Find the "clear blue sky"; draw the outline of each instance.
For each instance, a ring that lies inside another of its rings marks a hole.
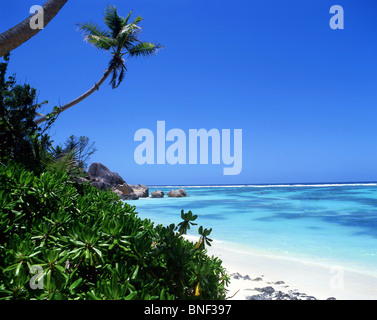
[[[51,131],[55,143],[62,143],[70,134],[87,136],[96,143],[98,150],[91,162],[101,162],[121,175],[130,184],[220,184],[377,181],[377,2],[370,0],[299,0],[234,0],[230,1],[196,0],[139,0],[117,1],[69,0],[58,15],[39,35],[14,51],[11,60],[10,71],[16,73],[19,83],[27,82],[38,89],[40,101],[49,99],[50,107],[66,103],[91,87],[101,76],[109,61],[109,55],[84,43],[74,23],[85,22],[103,23],[103,12],[107,4],[115,4],[123,16],[131,10],[144,18],[142,40],[159,42],[166,46],[155,57],[127,61],[128,73],[124,82],[118,89],[112,90],[107,82],[100,90],[83,102],[62,114]],[[138,143],[133,141],[134,133],[142,127],[155,131],[157,120],[165,120],[167,129],[179,128],[188,133],[188,129],[243,129],[243,170],[239,176],[223,176],[223,165],[137,165],[132,156]],[[0,31],[4,31],[26,17],[32,5],[43,4],[43,0],[18,0],[1,3]],[[345,30],[333,30],[329,28],[330,7],[336,3],[344,7]]]

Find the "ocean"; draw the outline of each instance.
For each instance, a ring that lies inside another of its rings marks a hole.
[[[150,187],[150,191],[161,190],[165,192],[165,198],[146,198],[128,202],[135,206],[140,218],[149,218],[157,224],[167,225],[180,222],[180,213],[182,209],[186,212],[190,210],[199,216],[195,222],[199,224],[189,230],[188,235],[196,236],[199,225],[213,229],[210,238],[243,248],[247,248],[256,252],[327,265],[334,265],[377,276],[377,183],[354,183],[352,184],[340,184],[260,185],[220,186],[184,186],[189,197],[183,198],[168,198],[166,194],[169,190],[180,188],[176,186]]]

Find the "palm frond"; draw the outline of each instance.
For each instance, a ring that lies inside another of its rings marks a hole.
[[[85,33],[86,36],[92,35],[90,36],[106,37],[110,37],[110,34],[106,31],[102,29],[97,25],[93,23],[86,23],[82,24],[76,24],[79,26],[79,30]]]
[[[79,24],[80,30],[86,34],[85,40],[96,47],[107,51],[111,50],[112,58],[109,63],[107,75],[110,73],[110,84],[113,89],[118,87],[125,78],[127,71],[123,57],[126,53],[131,57],[146,57],[156,53],[160,49],[164,47],[162,45],[149,42],[143,42],[138,38],[142,28],[138,25],[144,19],[138,15],[130,24],[132,12],[131,10],[126,17],[119,16],[116,6],[106,6],[104,21],[108,29],[105,31],[93,23]]]
[[[121,36],[134,34],[141,30],[141,27],[140,27],[133,23],[129,24],[128,24],[123,27],[118,36],[118,37]]]
[[[77,163],[78,150],[75,148],[67,152],[63,152],[63,151],[59,149],[55,149],[52,147],[53,150],[55,155],[53,159],[52,159],[46,164],[46,168],[48,171],[57,172],[65,172],[69,174],[70,175],[77,175],[80,173],[80,169],[78,168]]]
[[[142,42],[138,39],[137,34],[141,29],[141,28],[134,24],[129,24],[125,26],[119,34],[117,38],[118,45],[122,48],[126,48],[127,50],[131,48],[136,44],[138,44]]]
[[[127,70],[125,66],[124,65],[121,69],[118,79],[118,83],[115,88],[117,88],[123,81],[125,77],[126,73]]]
[[[128,50],[129,55],[133,57],[144,56],[148,56],[156,53],[159,49],[163,48],[163,46],[159,44],[156,44],[148,42],[142,42],[136,45],[135,45]]]
[[[112,48],[117,46],[117,41],[114,39],[107,37],[96,36],[92,35],[89,35],[84,39],[88,42],[92,44],[96,47],[100,49],[106,50],[110,50]]]
[[[124,63],[125,61],[121,58],[116,56],[110,61],[109,65],[109,69],[111,69],[112,70],[110,83],[113,89],[117,88],[121,83],[124,80],[127,69]]]
[[[107,6],[105,10],[105,17],[104,19],[105,23],[111,31],[111,35],[114,39],[118,36],[124,25],[123,26],[123,21],[122,17],[118,15],[116,6]]]
[[[118,73],[118,69],[114,68],[113,70],[112,68],[112,74],[111,72],[112,77],[111,78],[110,83],[113,89],[115,89],[118,85],[119,87],[119,82],[117,86]]]
[[[83,24],[78,24],[79,28],[86,36],[84,37],[84,41],[85,41],[92,44],[98,48],[100,49],[107,50],[116,45],[116,42],[113,40],[108,32],[102,29],[97,25],[92,23],[87,23]]]
[[[133,22],[133,24],[137,25],[139,23],[144,20],[141,16],[138,16],[138,18],[137,16]]]
[[[124,26],[128,24],[129,19],[132,13],[132,9],[127,16],[128,17],[122,18],[123,22],[123,24]]]

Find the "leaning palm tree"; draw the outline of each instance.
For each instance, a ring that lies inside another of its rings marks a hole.
[[[117,88],[123,80],[127,71],[125,64],[125,57],[137,57],[141,56],[145,57],[154,54],[163,46],[148,42],[142,42],[138,37],[141,31],[140,22],[144,19],[139,16],[135,18],[133,22],[129,22],[131,17],[132,11],[125,18],[118,15],[117,10],[115,6],[107,6],[105,10],[105,15],[104,22],[109,30],[105,30],[93,23],[79,24],[79,29],[84,32],[85,36],[84,40],[97,48],[111,53],[111,59],[108,66],[103,75],[100,79],[93,87],[83,94],[70,102],[60,107],[54,109],[54,111],[47,115],[43,115],[35,121],[37,125],[49,119],[53,116],[57,115],[77,104],[99,89],[106,79],[111,75],[110,83],[113,89]]]
[[[0,57],[1,57],[18,47],[41,31],[41,29],[35,28],[36,29],[31,28],[30,23],[35,17],[38,13],[35,13],[24,20],[15,26],[0,34]],[[49,0],[42,6],[43,10],[43,26],[45,27],[57,14],[67,1],[68,0]]]

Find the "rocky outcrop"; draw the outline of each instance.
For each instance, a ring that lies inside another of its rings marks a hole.
[[[248,288],[242,290],[246,290],[249,292],[254,293],[253,295],[249,295],[244,298],[247,300],[318,300],[313,296],[311,296],[299,291],[295,290],[288,290],[289,285],[286,285],[284,281],[266,282],[262,279],[263,275],[260,276],[253,279],[248,275],[243,276],[237,272],[230,275],[233,279],[246,281],[242,286],[244,287],[249,282],[251,286],[253,282],[257,282],[261,281],[270,285],[262,287],[255,287],[252,290],[252,286]],[[333,296],[326,299],[329,300],[337,300]],[[232,298],[241,290],[239,290],[232,296],[226,299]]]
[[[297,291],[291,290],[289,290],[288,294],[287,292],[283,292],[279,290],[275,290],[273,287],[269,286],[261,288],[255,288],[253,289],[262,293],[246,297],[246,300],[317,300],[316,298]],[[335,298],[329,298],[331,300]]]
[[[149,188],[147,186],[140,184],[136,185],[128,185],[132,188],[132,192],[136,194],[139,198],[145,198],[149,197]]]
[[[72,182],[80,184],[82,184],[90,182],[89,178],[87,177],[75,177],[71,178]]]
[[[151,194],[151,198],[163,198],[164,196],[164,192],[159,190],[155,191],[154,190]]]
[[[133,191],[133,189],[126,183],[122,184],[119,184],[113,187],[112,188],[113,191],[117,193],[120,192],[124,195],[128,195],[132,193]]]
[[[167,193],[168,197],[187,197],[187,195],[185,189],[182,188],[178,190],[172,190]]]
[[[122,184],[124,185],[118,185],[112,188],[112,191],[118,195],[122,200],[135,200],[139,199],[138,195],[134,193],[132,188],[126,183]]]
[[[115,193],[123,200],[135,200],[140,198],[138,197],[149,197],[149,189],[147,186],[139,184],[140,185],[128,185],[121,176],[117,173],[112,171],[104,165],[100,163],[92,163],[89,168],[88,173],[90,184],[95,187],[102,190],[106,190],[111,189]]]
[[[124,194],[120,196],[121,200],[136,200],[140,198],[136,195],[136,194],[132,192],[132,193],[126,195]]]
[[[104,190],[112,189],[113,186],[126,184],[125,182],[119,174],[115,172],[113,172],[104,165],[100,163],[92,163],[89,168],[88,173],[90,181],[90,184],[99,189]]]
[[[118,195],[120,197],[124,194],[119,190],[115,189],[111,190]]]
[[[79,183],[83,183],[88,180],[90,184],[95,187],[102,190],[107,190],[111,189],[115,193],[123,200],[135,200],[141,198],[149,198],[149,188],[146,186],[141,184],[135,185],[130,185],[125,182],[121,176],[117,173],[112,171],[104,165],[100,163],[92,163],[88,170],[88,174],[89,180],[82,177],[82,181],[76,181]],[[168,197],[187,197],[186,190],[182,188],[178,190],[172,190],[167,193]],[[165,194],[162,190],[158,190],[151,193],[151,198],[163,198]]]

